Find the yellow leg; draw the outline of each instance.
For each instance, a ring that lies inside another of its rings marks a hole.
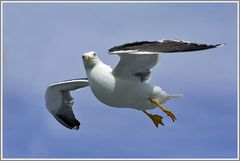
[[[160,104],[158,100],[153,98],[149,98],[149,101],[160,108],[160,109],[164,110],[162,111],[165,112],[170,118],[171,116],[172,121],[174,122],[176,119],[175,115],[170,111],[164,107],[164,106]]]
[[[159,123],[160,124],[164,126],[163,122],[162,121],[163,117],[156,115],[154,115],[150,114],[143,110],[144,113],[150,118],[151,118],[157,128]]]

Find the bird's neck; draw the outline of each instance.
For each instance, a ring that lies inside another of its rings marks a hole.
[[[112,68],[108,65],[105,64],[101,61],[99,61],[99,62],[94,65],[95,66],[88,68],[90,67],[85,67],[86,73],[88,77],[90,76],[92,72],[97,72],[95,71],[99,72],[103,71],[112,72]]]

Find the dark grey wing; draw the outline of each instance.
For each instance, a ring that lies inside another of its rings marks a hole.
[[[153,53],[151,52],[158,53],[165,53],[182,52],[186,52],[202,50],[214,48],[220,46],[224,44],[209,45],[207,44],[193,43],[189,42],[180,40],[161,40],[159,41],[145,41],[129,43],[118,46],[116,46],[110,49],[109,50],[110,53],[114,53],[133,52],[137,54],[137,52],[146,52]]]
[[[73,97],[71,96],[70,91],[76,90],[90,85],[87,78],[82,78],[80,79],[69,80],[52,84],[47,88],[45,95],[46,104],[47,108],[51,114],[55,117],[55,119],[61,123],[61,124],[70,129],[79,129],[80,123],[75,117],[72,107],[74,103],[73,101]]]
[[[174,40],[161,40],[159,41],[145,41],[129,43],[118,46],[112,47],[114,48],[109,49],[109,53],[112,54],[116,54],[120,56],[120,60],[116,67],[113,70],[113,74],[117,77],[121,77],[119,78],[134,80],[143,81],[147,80],[150,76],[150,69],[157,65],[159,57],[159,53],[167,53],[182,52],[186,52],[202,50],[213,48],[224,45],[222,44],[210,45],[206,44],[192,43],[186,41]]]

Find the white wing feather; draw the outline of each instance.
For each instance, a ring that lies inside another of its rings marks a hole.
[[[119,57],[120,55],[120,60],[116,67],[114,68],[113,72],[114,76],[130,80],[143,81],[147,80],[150,76],[150,69],[157,65],[158,63],[159,58],[159,54],[134,54],[124,53],[122,54],[118,53]]]
[[[183,52],[187,52],[210,49],[224,45],[222,44],[210,45],[206,44],[192,43],[187,41],[177,40],[161,40],[159,41],[145,41],[129,43],[118,46],[112,47],[114,48],[109,49],[109,53],[112,54],[116,54],[120,56],[120,60],[118,64],[113,71],[113,74],[117,77],[127,79],[144,81],[148,79],[150,75],[150,68],[152,68],[158,63],[159,53],[168,53]]]
[[[46,105],[48,110],[55,118],[58,121],[63,125],[68,128],[73,129],[79,129],[80,123],[75,117],[75,116],[72,109],[73,103],[73,99],[70,94],[70,90],[71,91],[85,87],[90,85],[86,78],[81,78],[83,79],[67,80],[69,81],[60,82],[52,84],[48,87],[46,91],[45,96]]]

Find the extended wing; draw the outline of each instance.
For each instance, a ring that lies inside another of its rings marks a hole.
[[[143,81],[147,80],[150,76],[150,69],[154,67],[158,62],[159,57],[159,53],[165,53],[186,52],[195,51],[208,49],[217,47],[222,45],[223,44],[211,45],[205,44],[191,43],[186,41],[174,40],[163,40],[159,41],[144,41],[124,44],[119,46],[116,46],[110,49],[109,48],[109,53],[112,54],[116,54],[120,56],[120,60],[119,62],[113,71],[113,74],[117,77],[118,77],[126,79]]]
[[[47,108],[51,114],[55,117],[55,119],[61,123],[61,124],[70,129],[79,129],[80,123],[75,117],[72,107],[74,103],[73,101],[73,97],[71,97],[70,91],[76,90],[90,85],[87,78],[82,78],[80,79],[70,80],[62,82],[51,84],[47,89],[45,95],[46,104]]]

